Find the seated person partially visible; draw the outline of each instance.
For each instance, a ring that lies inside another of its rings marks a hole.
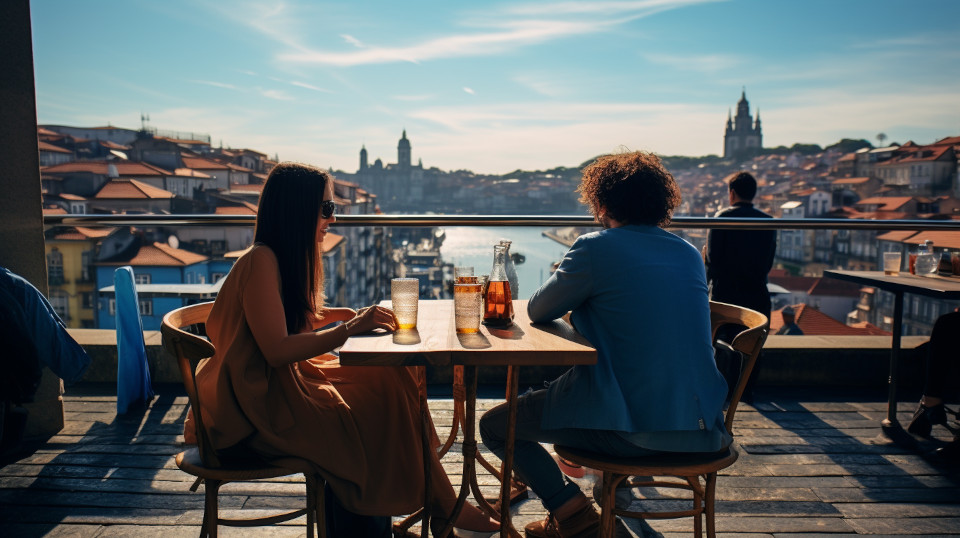
[[[637,152],[602,157],[584,170],[579,192],[603,230],[579,236],[551,277],[529,298],[528,313],[533,322],[548,322],[569,314],[570,322],[597,350],[597,364],[574,366],[545,389],[531,391],[519,397],[514,458],[516,472],[540,498],[551,517],[525,526],[527,537],[592,536],[599,530],[599,515],[577,484],[566,481],[551,455],[540,443],[554,443],[620,457],[637,457],[666,452],[713,452],[725,449],[732,441],[724,425],[723,405],[728,388],[715,363],[711,334],[710,311],[704,265],[696,248],[664,229],[682,198],[676,182],[653,154]],[[501,404],[482,415],[480,430],[484,444],[502,459],[507,431],[507,404]]]

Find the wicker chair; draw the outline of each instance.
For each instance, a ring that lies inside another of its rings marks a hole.
[[[215,348],[208,340],[187,332],[183,328],[205,323],[213,303],[209,302],[183,307],[170,312],[163,319],[161,329],[163,345],[166,350],[176,357],[196,425],[198,445],[177,454],[175,460],[178,467],[185,472],[198,478],[190,489],[196,491],[200,483],[204,482],[205,500],[201,537],[216,537],[219,525],[245,527],[270,525],[307,515],[307,537],[313,538],[315,526],[322,538],[326,536],[323,493],[325,482],[315,471],[312,465],[304,459],[290,457],[269,465],[252,463],[238,464],[222,462],[211,446],[198,411],[201,405],[195,382],[196,362],[214,355]],[[221,485],[231,482],[270,479],[303,473],[306,483],[306,502],[304,508],[270,516],[245,519],[229,519],[219,517],[218,491]]]

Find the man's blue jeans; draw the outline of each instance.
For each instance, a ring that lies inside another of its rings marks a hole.
[[[653,454],[658,452],[633,445],[625,440],[616,432],[605,430],[593,430],[573,428],[557,429],[543,429],[541,425],[547,390],[529,391],[518,398],[518,405],[514,457],[514,469],[519,477],[539,496],[546,509],[551,512],[580,493],[579,485],[566,480],[551,456],[540,443],[544,442],[588,450],[619,457],[633,457]],[[507,403],[503,403],[486,412],[481,418],[479,428],[483,444],[502,459],[504,454],[508,415]]]

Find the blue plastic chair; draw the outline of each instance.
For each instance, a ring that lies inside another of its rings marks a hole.
[[[116,304],[115,312],[118,353],[117,388],[117,415],[124,415],[133,408],[144,407],[151,401],[154,395],[146,354],[143,332],[133,271],[130,266],[124,266],[115,270],[114,277]]]

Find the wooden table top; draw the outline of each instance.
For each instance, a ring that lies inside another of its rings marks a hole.
[[[597,351],[566,322],[558,320],[547,324],[532,324],[527,316],[525,299],[514,301],[515,321],[510,327],[498,328],[481,325],[480,332],[473,334],[457,334],[455,330],[453,300],[420,300],[417,328],[389,333],[351,336],[340,350],[340,362],[346,365],[493,365],[502,366],[595,364]],[[391,306],[386,300],[384,306]]]
[[[932,276],[918,276],[902,271],[897,275],[887,275],[882,271],[825,270],[823,275],[830,277],[876,287],[888,291],[905,292],[934,297],[950,299],[955,298],[960,298],[960,278],[954,277]]]

